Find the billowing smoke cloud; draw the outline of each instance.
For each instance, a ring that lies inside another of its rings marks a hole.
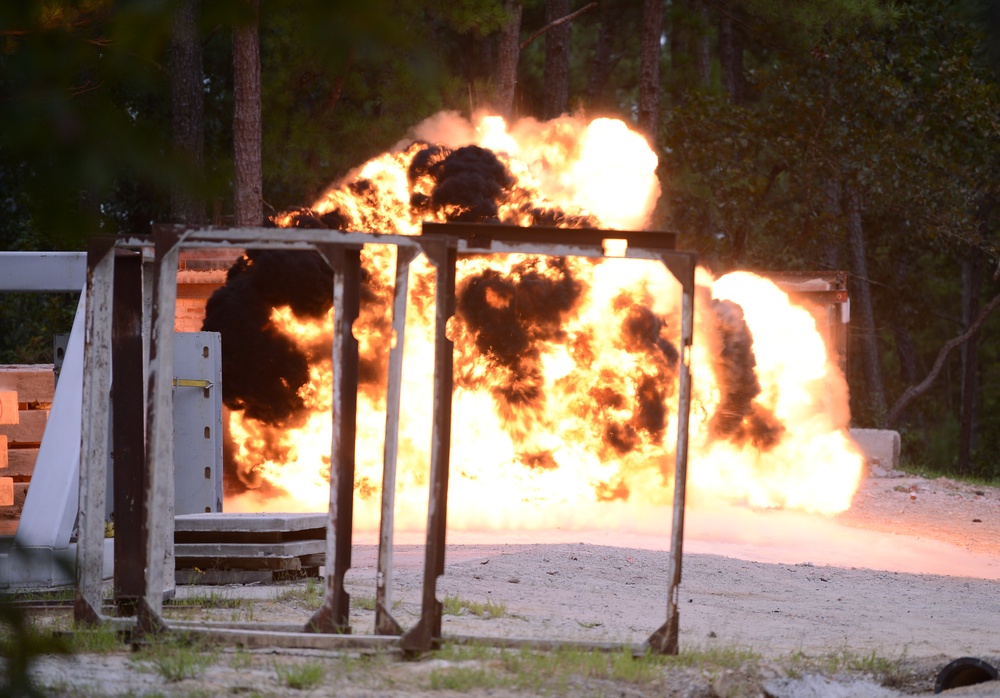
[[[710,304],[711,312],[709,316],[714,322],[714,332],[709,333],[719,342],[712,358],[711,366],[721,390],[721,401],[708,423],[710,434],[714,439],[724,439],[739,445],[749,442],[761,450],[767,450],[777,443],[784,428],[772,413],[754,400],[761,393],[761,387],[755,372],[756,360],[753,351],[753,339],[745,322],[742,308],[731,301],[711,299]]]
[[[478,351],[464,363],[460,360],[456,365],[457,385],[473,389],[488,384],[504,422],[514,421],[525,409],[537,414],[543,411],[545,399],[540,359],[546,344],[564,340],[562,325],[577,304],[584,289],[571,275],[564,259],[553,259],[544,264],[537,258],[514,267],[511,273],[506,275],[491,269],[465,279],[457,290],[457,316],[462,319]],[[488,378],[474,364],[484,363],[489,374]]]
[[[299,422],[304,405],[297,392],[309,379],[309,357],[306,351],[286,335],[277,331],[270,322],[272,308],[289,306],[297,316],[316,318],[324,316],[332,304],[332,273],[319,255],[312,252],[249,250],[228,272],[226,284],[208,300],[203,330],[221,333],[223,346],[230,350],[223,353],[224,401],[231,410],[245,410],[248,417],[280,426],[292,426]]]
[[[578,271],[590,261],[530,257],[506,267],[467,268],[457,287],[456,387],[488,390],[505,430],[525,449],[517,458],[527,468],[552,469],[560,467],[552,450],[533,441],[530,433],[545,428],[546,386],[541,364],[552,345],[573,342],[571,357],[580,367],[594,363],[594,350],[585,332],[567,336],[566,323],[574,318],[589,290]],[[280,428],[296,427],[310,410],[299,393],[310,379],[310,366],[331,356],[330,334],[308,346],[296,342],[274,326],[272,309],[288,306],[297,318],[325,319],[332,305],[332,271],[319,253],[251,250],[229,271],[226,284],[209,300],[203,330],[222,332],[224,401],[231,410],[243,410],[246,417]],[[413,230],[422,219],[477,223],[592,227],[599,223],[584,211],[568,212],[528,197],[503,159],[484,147],[413,143],[405,148],[407,189],[405,200],[375,172],[361,173],[325,196],[323,209],[301,208],[274,217],[281,226],[391,233],[407,232],[384,211],[392,205],[406,207]],[[667,405],[676,387],[679,353],[669,334],[678,330],[651,308],[651,299],[623,294],[613,301],[620,349],[631,357],[628,377],[606,368],[603,379],[576,397],[600,438],[603,461],[611,462],[650,444],[662,445],[670,420]],[[781,426],[752,401],[761,389],[756,381],[751,340],[738,305],[715,302],[712,314],[720,349],[712,367],[725,393],[710,426],[713,437],[767,447],[779,438]],[[377,403],[384,397],[391,332],[389,308],[393,291],[382,275],[363,271],[360,321],[368,340],[360,357],[359,387]],[[227,490],[259,486],[251,464],[227,463]],[[630,490],[623,478],[597,484],[598,499],[627,499]],[[283,463],[282,453],[263,452],[265,458]],[[427,289],[428,280],[418,278],[412,286]]]

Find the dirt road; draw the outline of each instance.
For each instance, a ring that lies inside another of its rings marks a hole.
[[[644,683],[581,679],[559,695],[787,696],[890,696],[930,692],[936,672],[951,659],[971,655],[1000,666],[1000,490],[912,477],[866,479],[849,511],[831,519],[787,512],[754,512],[739,508],[695,509],[688,514],[680,602],[680,641],[682,652],[709,657],[735,650],[751,652],[756,659],[731,667],[673,668],[661,678]],[[443,634],[453,637],[557,639],[640,644],[666,620],[666,537],[617,532],[558,532],[450,535],[445,576],[439,580],[438,599],[454,598],[465,609],[443,617]],[[44,681],[73,695],[255,693],[262,695],[285,695],[276,673],[279,662],[302,662],[302,657],[264,653],[253,657],[245,670],[231,670],[231,653],[200,676],[167,685],[122,654],[86,656],[69,663],[50,660],[39,668]],[[431,658],[430,662],[392,663],[380,669],[379,680],[342,671],[313,691],[296,695],[328,695],[332,685],[338,695],[442,695],[428,676],[463,663]],[[211,589],[180,587],[179,596],[215,594],[250,601],[254,623],[302,623],[312,612],[306,605],[289,600],[289,587],[228,587]],[[406,628],[419,618],[424,551],[415,539],[401,539],[395,550],[392,615]],[[355,600],[373,597],[377,547],[357,543],[345,584]],[[892,685],[857,666],[821,664],[832,656],[893,663]],[[469,695],[532,695],[534,691],[506,691],[487,681],[492,664],[479,662],[482,684],[459,692]],[[351,611],[354,634],[372,633],[375,613],[359,606]],[[956,695],[1000,696],[1000,681],[994,685],[956,691]],[[807,670],[794,667],[804,658],[812,662]],[[476,604],[492,612],[472,612]]]

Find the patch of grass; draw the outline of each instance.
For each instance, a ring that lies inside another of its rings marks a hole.
[[[789,670],[801,673],[811,670],[832,674],[844,672],[868,674],[880,679],[891,678],[902,672],[906,654],[905,647],[899,659],[893,659],[880,655],[874,650],[867,653],[859,653],[848,648],[842,648],[829,654],[810,656],[798,651],[789,657]]]
[[[108,623],[104,623],[94,626],[77,626],[70,632],[65,635],[66,640],[71,652],[75,654],[79,653],[92,654],[106,654],[124,649],[124,643],[117,630],[114,626]]]
[[[662,658],[650,654],[635,656],[630,648],[624,647],[615,653],[574,647],[565,647],[552,652],[538,652],[527,650],[505,655],[502,660],[504,667],[519,678],[519,682],[528,681],[528,685],[520,686],[526,689],[534,688],[536,677],[564,687],[572,676],[583,676],[632,683],[643,683],[649,681],[664,663]]]
[[[358,610],[371,611],[375,611],[376,607],[376,597],[373,595],[351,595],[351,607]]]
[[[302,603],[311,609],[317,609],[322,605],[324,593],[324,588],[317,578],[308,578],[304,586],[291,588],[282,592],[275,597],[275,601],[286,602]]]
[[[445,643],[435,655],[435,656],[446,661],[458,662],[465,661],[486,661],[494,659],[499,655],[500,650],[489,645],[474,643],[461,644],[449,643]]]
[[[239,670],[248,668],[252,665],[253,655],[249,651],[242,647],[238,647],[229,665],[234,669]]]
[[[485,690],[498,688],[507,685],[505,679],[496,672],[479,666],[458,666],[444,669],[436,669],[431,671],[428,680],[428,687],[433,690],[445,690],[464,693],[474,690]]]
[[[240,608],[246,601],[242,599],[227,596],[215,591],[198,593],[181,598],[176,597],[164,602],[164,606],[182,606],[197,605],[207,609],[233,609]]]
[[[242,605],[232,610],[230,614],[230,618],[232,622],[250,622],[254,620],[256,607],[255,603],[251,601],[247,601]]]
[[[505,602],[489,600],[483,603],[475,602],[460,598],[458,595],[447,595],[442,603],[443,615],[471,615],[483,618],[500,618],[507,615],[507,606]]]
[[[192,641],[184,635],[157,637],[138,652],[135,660],[142,668],[151,668],[161,675],[167,682],[176,682],[189,678],[195,678],[201,675],[207,666],[214,662],[217,650],[203,643]]]
[[[682,644],[679,654],[675,656],[666,656],[662,658],[668,663],[677,666],[688,667],[711,666],[727,669],[737,668],[747,663],[758,662],[762,657],[751,648],[728,645],[700,647],[687,647]]]
[[[318,662],[304,662],[306,663],[284,666],[276,663],[275,668],[279,681],[290,688],[297,690],[303,690],[313,688],[321,683],[326,674],[326,669],[324,665]]]
[[[903,472],[930,480],[942,478],[975,486],[983,486],[995,488],[1000,488],[1000,476],[987,476],[972,474],[962,474],[941,468],[937,468],[924,464],[910,462],[900,463],[898,469]]]

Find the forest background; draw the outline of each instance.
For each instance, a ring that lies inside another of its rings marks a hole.
[[[335,0],[20,0],[0,3],[0,244],[4,250],[85,249],[87,239],[98,234],[146,235],[156,222],[258,224],[270,213],[309,203],[347,170],[388,149],[424,118],[447,108],[466,114],[486,108],[509,117],[553,118],[563,113],[624,118],[654,143],[664,189],[652,227],[677,232],[681,249],[694,250],[715,274],[730,271],[848,270],[852,310],[848,372],[854,426],[898,428],[909,465],[994,480],[1000,478],[1000,319],[990,315],[1000,303],[1000,3],[984,0],[814,0],[791,4],[773,0]],[[0,363],[52,362],[52,334],[68,331],[77,299],[64,294],[2,294],[0,298]]]

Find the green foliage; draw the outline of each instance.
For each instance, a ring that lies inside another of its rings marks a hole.
[[[326,675],[326,669],[324,665],[315,661],[289,665],[275,664],[275,671],[280,682],[290,688],[298,690],[304,690],[312,688],[320,684]]]
[[[475,602],[460,598],[458,595],[446,595],[442,605],[444,615],[463,615],[467,614],[483,618],[499,618],[506,615],[507,607],[503,601],[493,601],[489,600],[483,603]]]
[[[168,682],[178,682],[188,678],[194,678],[200,676],[208,666],[214,662],[218,650],[195,639],[180,635],[156,636],[138,652],[133,661],[144,669],[154,670]]]

